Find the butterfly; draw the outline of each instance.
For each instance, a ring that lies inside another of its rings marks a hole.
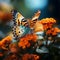
[[[25,28],[28,26],[27,18],[26,20],[24,16],[21,16],[23,15],[15,10],[12,12],[13,18],[13,22],[14,22],[12,30],[13,35],[15,38],[16,39],[20,37],[26,33],[25,31],[29,29]]]
[[[13,18],[13,20],[14,24],[12,30],[13,35],[15,38],[16,39],[22,36],[22,35],[26,35],[24,34],[29,31],[29,27],[32,28],[33,28],[39,17],[41,12],[39,11],[36,13],[35,14],[31,20],[25,18],[22,14],[15,10],[12,12]],[[27,32],[27,30],[28,30],[28,31]]]
[[[42,12],[38,10],[34,15],[32,18],[33,19],[28,19],[29,25],[31,29],[33,29],[35,25],[38,20],[39,17],[41,13]]]
[[[39,17],[41,13],[42,12],[38,10],[38,12],[34,14],[35,15],[31,18],[33,19],[27,19],[24,17],[23,16],[23,15],[18,12],[17,15],[17,20],[16,20],[18,25],[21,25],[26,27],[30,26],[30,28],[33,27],[38,20]]]

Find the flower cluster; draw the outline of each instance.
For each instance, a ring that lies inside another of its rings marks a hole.
[[[28,20],[28,23],[25,21],[27,20],[23,18],[22,20],[24,20],[22,21],[26,24],[20,24],[18,25],[19,26],[15,25],[15,20],[14,23],[14,27],[13,25],[14,28],[12,33],[10,34],[8,34],[10,35],[4,38],[0,41],[0,49],[3,50],[4,50],[4,52],[0,52],[0,57],[7,55],[7,57],[3,60],[9,60],[7,59],[14,60],[36,60],[40,59],[40,56],[34,54],[32,54],[36,52],[37,53],[41,52],[39,51],[44,51],[43,54],[44,53],[46,52],[44,50],[45,48],[44,46],[41,50],[40,47],[40,46],[45,45],[46,47],[45,41],[43,41],[47,39],[45,37],[45,39],[43,38],[46,36],[48,38],[48,34],[50,37],[50,35],[55,37],[59,32],[60,34],[60,29],[58,27],[54,27],[54,26],[56,22],[57,21],[53,18],[46,18],[42,19],[39,21],[38,22],[38,18],[40,14],[39,10],[38,13],[36,13],[34,17],[30,20]],[[0,10],[0,19],[3,21],[7,21],[12,19],[12,15],[9,13],[7,13],[3,12],[3,14]],[[16,28],[19,27],[19,30],[18,28],[19,32],[17,33],[19,33],[17,36],[16,32],[17,30],[14,29]],[[19,16],[19,19],[17,17],[16,20],[19,20],[20,18],[24,17],[22,16],[23,17]],[[49,43],[49,44],[52,43],[51,37]],[[37,48],[40,48],[38,50],[39,52],[36,51]],[[24,25],[27,24],[29,25],[28,26]],[[23,26],[23,29],[21,29],[22,27],[20,26]],[[44,36],[44,32],[46,34],[45,36]],[[21,33],[21,31],[23,32],[25,33]],[[48,44],[48,39],[47,41]],[[48,51],[48,48],[47,49]]]
[[[21,38],[18,44],[18,46],[23,48],[23,49],[27,47],[30,47],[30,45],[35,42],[36,42],[37,36],[34,34],[27,34],[26,36]],[[31,42],[32,40],[32,43]]]
[[[48,30],[47,30],[46,34],[49,35],[51,35],[54,36],[58,34],[56,33],[60,33],[60,29],[57,27],[53,28],[52,28]]]
[[[53,24],[57,23],[55,22],[57,21],[53,18],[46,18],[39,21],[41,22],[39,23],[43,24],[44,30],[47,30],[48,28],[52,28]]]
[[[26,53],[28,54],[24,54],[22,58],[22,60],[38,60],[39,58],[40,57],[34,54],[30,54]]]
[[[0,41],[0,48],[5,49],[3,50],[7,50],[6,45],[10,44],[12,39],[10,36],[8,36],[6,37]]]

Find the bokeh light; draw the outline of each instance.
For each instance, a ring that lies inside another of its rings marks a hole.
[[[2,2],[6,3],[10,3],[10,0],[0,0],[0,3],[4,3]]]
[[[33,9],[40,9],[38,8],[43,9],[47,6],[48,3],[48,0],[25,0],[25,4],[28,8]]]

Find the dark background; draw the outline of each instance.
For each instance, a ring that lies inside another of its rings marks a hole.
[[[32,16],[37,10],[41,10],[41,14],[40,19],[43,18],[50,17],[54,17],[58,22],[60,25],[60,0],[48,0],[48,2],[47,6],[43,9],[38,9],[40,8],[36,9],[32,9],[32,10],[27,8],[24,3],[24,0],[11,0],[11,3],[13,3],[14,1],[15,5],[14,3],[15,8],[19,11],[27,18],[33,17]],[[29,4],[28,2],[27,4]]]

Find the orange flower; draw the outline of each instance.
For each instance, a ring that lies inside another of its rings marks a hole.
[[[51,35],[51,30],[49,30],[45,33],[48,35]]]
[[[27,54],[29,53],[25,54],[22,56],[22,60],[30,60],[28,59],[33,60],[38,60],[39,58],[39,56],[32,54]]]
[[[58,35],[56,34],[60,32],[60,29],[56,27],[54,28],[52,28],[52,35]]]
[[[23,48],[30,47],[31,44],[30,41],[34,42],[32,43],[36,42],[37,36],[34,34],[27,34],[26,36],[21,38],[18,44],[18,46]]]
[[[16,54],[10,54],[5,58],[2,60],[21,60],[19,56]]]
[[[39,23],[43,24],[44,30],[47,30],[48,28],[52,28],[53,24],[57,23],[55,22],[57,21],[53,18],[46,18],[39,21],[41,22]]]
[[[47,18],[43,19],[39,22],[43,24],[48,23],[56,23],[56,20],[53,18]]]
[[[12,38],[9,36],[5,37],[5,38],[1,40],[2,43],[11,42]]]
[[[6,49],[6,44],[9,44],[11,42],[12,38],[9,36],[6,37],[0,41],[0,48],[5,49]]]
[[[38,60],[39,58],[39,56],[32,54],[32,55],[34,58],[34,60]]]
[[[2,55],[4,54],[0,52],[0,57],[4,56]]]
[[[57,35],[58,32],[59,34],[60,30],[58,27],[54,27],[56,28],[52,28],[45,33],[48,35],[53,35],[51,36]]]

